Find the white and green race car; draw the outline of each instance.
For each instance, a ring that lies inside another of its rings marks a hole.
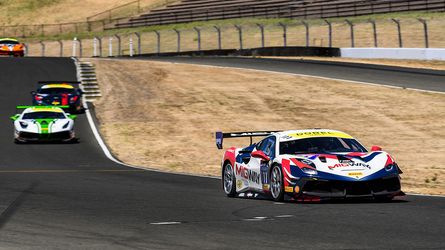
[[[15,143],[26,142],[53,141],[68,142],[72,142],[76,140],[74,129],[74,120],[77,116],[68,114],[63,111],[64,106],[17,106],[17,109],[25,109],[21,114],[17,114],[11,117],[14,122],[14,139]]]

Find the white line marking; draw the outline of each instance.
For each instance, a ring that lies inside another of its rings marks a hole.
[[[278,218],[287,218],[294,217],[294,215],[279,215],[274,217]]]
[[[87,115],[88,121],[95,137],[107,157],[114,162],[129,167],[149,171],[161,173],[204,178],[221,179],[221,177],[215,176],[208,176],[198,175],[183,173],[177,173],[167,172],[155,169],[138,167],[124,163],[114,158],[106,146],[101,137],[94,122],[88,109],[85,110]],[[236,68],[245,70],[269,72],[270,73],[290,75],[310,77],[333,80],[339,80],[354,83],[366,84],[378,86],[384,86],[386,87],[403,89],[403,87],[400,87],[388,85],[383,85],[373,83],[359,82],[340,79],[320,77],[315,76],[287,73],[272,71],[250,69],[240,68]],[[206,65],[195,64],[179,63],[175,63],[178,64],[191,65],[205,67],[216,68],[220,68],[231,69],[237,67],[229,67]],[[407,195],[417,196],[434,197],[445,198],[445,196],[439,195],[417,194],[407,193]],[[75,63],[77,72],[77,78],[79,82],[80,80],[78,62],[77,58],[72,57]],[[429,92],[434,93],[445,94],[444,92],[439,92],[406,88],[407,89],[424,92]],[[280,205],[285,204],[276,202],[275,204]],[[84,105],[86,108],[86,101],[84,98]],[[164,63],[173,63],[171,62],[161,62]],[[104,60],[112,60],[110,59],[101,59]],[[137,60],[140,61],[148,61],[146,60]]]
[[[244,219],[242,220],[244,221],[261,221],[267,219],[267,217],[252,217],[254,218]]]
[[[177,225],[182,223],[180,222],[159,222],[155,223],[149,223],[152,225]]]

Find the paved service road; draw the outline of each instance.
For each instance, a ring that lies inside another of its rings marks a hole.
[[[233,57],[150,57],[144,59],[151,60],[168,61],[173,62],[197,64],[230,67],[234,67],[290,73],[316,76],[347,80],[357,81],[401,87],[441,92],[445,92],[445,71],[422,69],[412,69],[399,67],[359,64],[355,63],[329,62],[324,61],[304,60],[272,59],[260,59]]]
[[[0,249],[238,249],[275,249],[289,247],[296,249],[377,249],[381,248],[402,249],[445,249],[444,228],[445,202],[443,198],[408,196],[406,200],[389,203],[340,203],[318,204],[275,203],[271,201],[250,199],[229,199],[224,196],[217,179],[186,176],[138,170],[118,165],[106,159],[93,138],[84,115],[78,117],[76,130],[81,139],[79,144],[16,145],[12,142],[12,122],[7,118],[14,113],[16,104],[31,104],[29,92],[34,89],[38,80],[76,80],[74,64],[70,59],[48,58],[0,58],[0,65],[3,73],[0,77],[2,88],[0,95],[1,122],[0,139]]]

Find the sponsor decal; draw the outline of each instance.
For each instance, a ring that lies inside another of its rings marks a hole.
[[[237,188],[237,189],[241,189],[243,185],[243,181],[241,180],[237,180],[236,184]]]
[[[236,175],[238,175],[247,180],[254,182],[258,184],[260,183],[260,175],[256,172],[248,169],[242,165],[237,165],[236,168]]]
[[[294,188],[293,190],[293,187],[289,186],[285,186],[284,190],[285,189],[284,191],[287,192],[293,192]]]
[[[362,172],[351,172],[347,174],[350,176],[357,177],[364,175],[363,174]]]
[[[269,183],[268,176],[268,163],[264,162],[261,162],[260,168],[261,174],[261,183]]]
[[[299,193],[300,191],[300,187],[299,186],[295,186],[294,191],[295,193]]]
[[[301,138],[320,137],[330,137],[349,138],[354,138],[349,135],[345,133],[336,131],[308,131],[304,132],[298,132],[289,134],[287,135],[293,138]]]
[[[268,184],[263,184],[263,190],[268,191],[270,190],[270,185]]]
[[[369,164],[362,163],[358,162],[350,161],[346,163],[339,163],[332,166],[328,166],[328,168],[332,170],[333,169],[337,168],[350,167],[362,167],[366,168],[371,169],[371,168]]]

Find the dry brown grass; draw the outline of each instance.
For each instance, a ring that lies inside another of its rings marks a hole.
[[[213,175],[219,175],[219,168],[222,152],[216,149],[213,135],[215,131],[261,130],[266,129],[276,130],[321,127],[343,130],[360,139],[367,147],[377,144],[395,156],[404,172],[403,183],[405,191],[439,194],[445,194],[445,142],[443,122],[445,118],[445,95],[425,93],[415,91],[346,83],[341,81],[331,81],[308,77],[300,77],[271,73],[255,72],[247,70],[228,69],[133,60],[129,61],[93,60],[97,68],[97,73],[103,96],[96,104],[101,131],[112,150],[121,160],[134,165],[152,167],[168,171]],[[234,146],[246,145],[247,140],[226,141],[225,146]]]
[[[33,24],[63,23],[72,22],[84,22],[88,16],[91,16],[106,10],[131,2],[131,0],[7,0],[0,4],[0,25]],[[142,7],[148,6],[159,3],[166,2],[166,0],[142,0],[141,3]]]

